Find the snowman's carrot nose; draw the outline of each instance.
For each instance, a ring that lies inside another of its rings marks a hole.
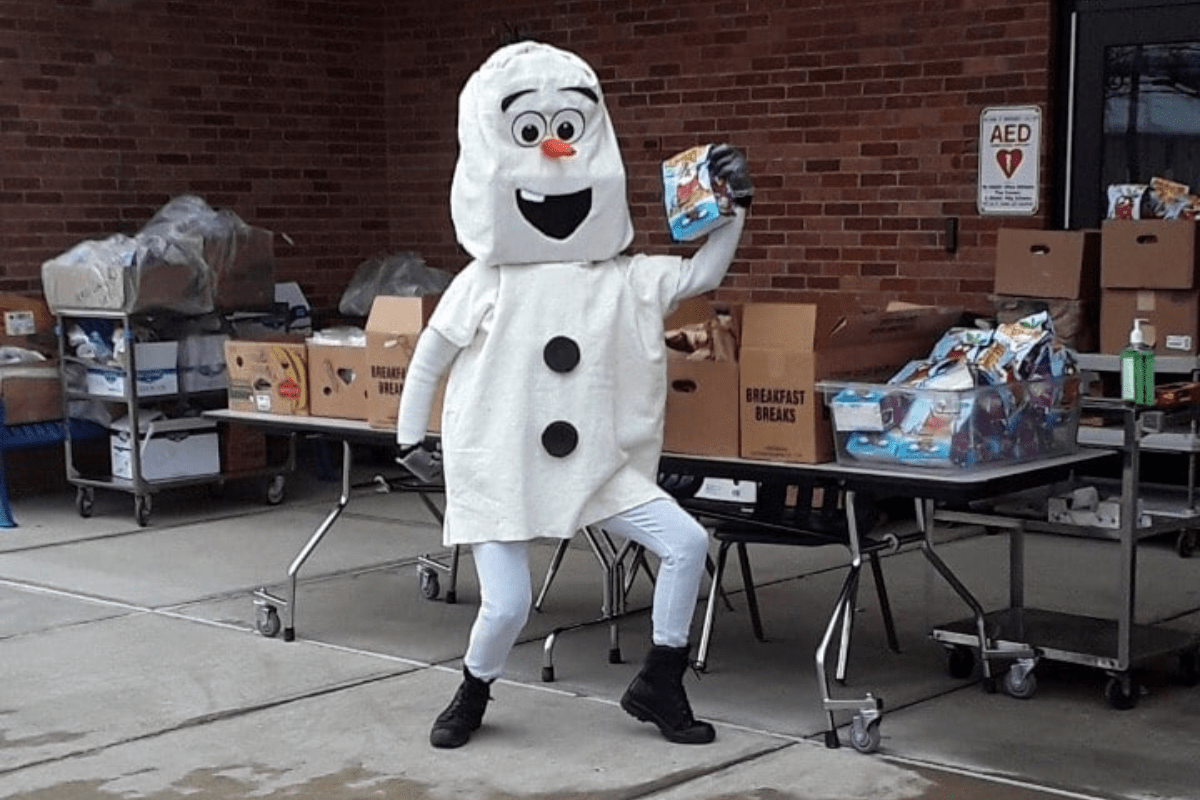
[[[575,155],[576,151],[572,146],[556,138],[550,137],[543,140],[541,144],[541,149],[545,156],[552,158],[560,158]]]

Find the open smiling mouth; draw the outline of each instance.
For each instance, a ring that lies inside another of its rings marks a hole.
[[[539,231],[552,239],[563,240],[570,236],[587,217],[590,212],[592,200],[592,190],[588,188],[571,194],[553,195],[540,195],[524,190],[517,190],[516,197],[518,207],[523,217]]]

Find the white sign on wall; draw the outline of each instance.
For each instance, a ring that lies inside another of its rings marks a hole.
[[[980,121],[978,196],[977,204],[980,215],[1032,215],[1037,212],[1039,191],[1041,126],[1041,110],[1035,106],[993,107],[982,110]]]

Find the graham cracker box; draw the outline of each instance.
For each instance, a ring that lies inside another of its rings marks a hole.
[[[834,460],[835,450],[829,412],[816,383],[827,378],[855,378],[863,380],[885,380],[911,360],[925,357],[944,331],[956,323],[962,309],[947,307],[925,307],[896,304],[885,311],[867,313],[846,304],[831,301],[819,304],[749,304],[743,308],[740,362],[740,451],[743,458],[802,463],[821,463]]]
[[[255,341],[229,340],[224,344],[228,382],[228,407],[233,410],[289,415],[306,416],[310,413],[307,349],[303,339],[297,338],[275,341]]]

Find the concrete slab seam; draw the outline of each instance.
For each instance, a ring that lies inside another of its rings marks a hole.
[[[1085,794],[1041,784],[1037,784],[991,773],[970,770],[949,765],[930,762],[917,758],[880,754],[882,760],[902,766],[919,768],[937,772],[959,775],[965,777],[1021,789],[1026,789],[1054,795],[1072,800],[1107,800],[1107,798],[1097,795]]]

